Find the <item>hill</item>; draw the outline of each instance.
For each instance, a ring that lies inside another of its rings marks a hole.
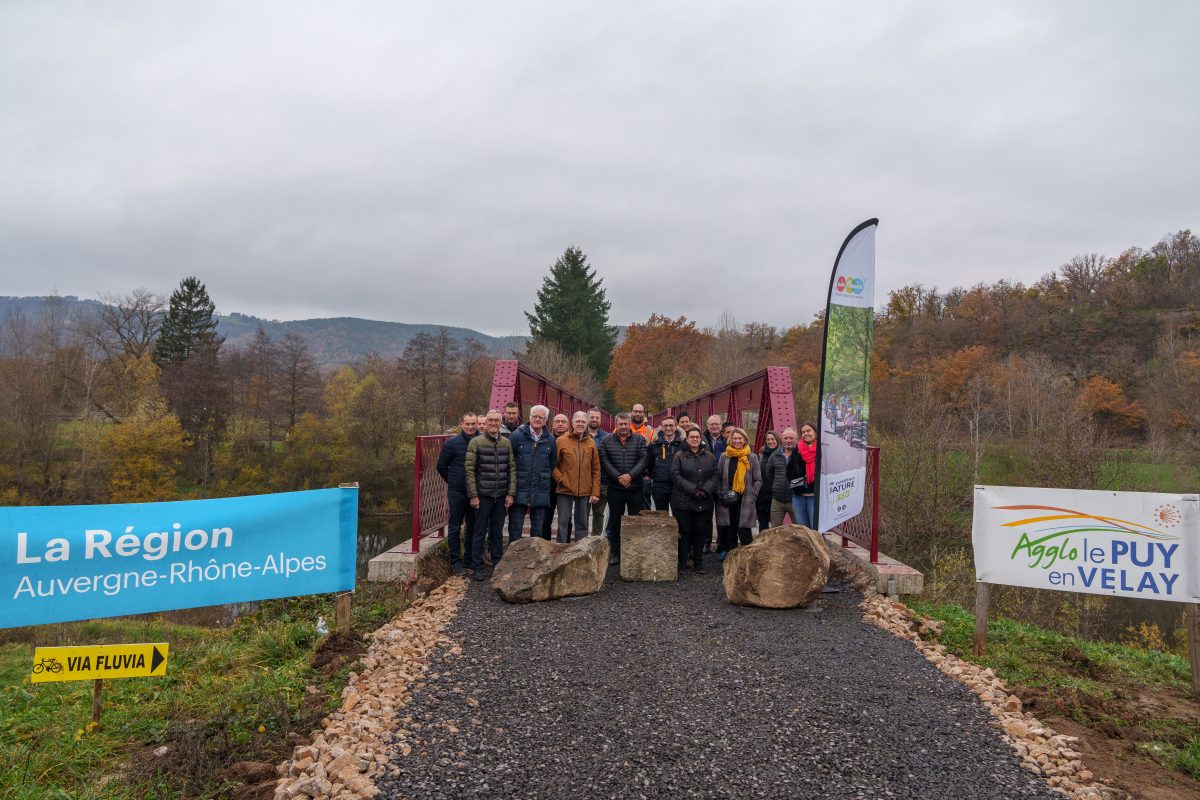
[[[441,325],[390,322],[348,317],[325,318],[287,321],[268,320],[238,313],[218,316],[218,331],[230,345],[240,346],[250,342],[260,324],[273,340],[279,340],[290,332],[304,336],[317,363],[323,368],[360,360],[368,353],[390,356],[399,355],[410,339],[420,333],[436,333]],[[519,336],[494,337],[471,329],[444,325],[456,341],[478,340],[489,353],[501,357],[510,357],[513,350],[524,346],[527,337]],[[50,298],[0,296],[0,321],[15,312],[34,319]],[[92,314],[101,305],[99,301],[63,295],[62,300],[64,312],[73,316]]]

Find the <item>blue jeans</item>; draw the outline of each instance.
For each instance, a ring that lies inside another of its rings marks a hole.
[[[463,540],[470,542],[475,526],[475,510],[470,505],[468,495],[464,492],[448,489],[448,500],[449,512],[447,536],[451,565],[461,565],[463,561]],[[467,561],[471,560],[469,544],[466,549]],[[465,537],[460,537],[460,529],[465,525]]]
[[[550,510],[546,508],[514,504],[509,510],[508,519],[510,544],[522,537],[525,519],[528,514],[530,522],[530,535],[534,537],[543,537],[543,530],[545,526],[546,518]]]
[[[796,524],[815,529],[814,508],[814,495],[793,495],[792,500],[792,515],[794,524]]]

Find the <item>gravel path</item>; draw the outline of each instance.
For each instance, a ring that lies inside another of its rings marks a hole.
[[[807,610],[771,611],[733,607],[724,600],[718,568],[706,576],[685,575],[677,583],[623,583],[612,569],[604,590],[590,597],[518,606],[505,604],[484,584],[472,584],[447,634],[463,643],[461,657],[441,651],[432,658],[429,679],[402,713],[400,726],[411,731],[412,753],[394,758],[401,776],[379,781],[380,797],[427,798],[884,798],[1062,798],[1020,766],[988,715],[968,689],[937,671],[908,643],[864,622],[856,605],[861,597],[845,585]]]

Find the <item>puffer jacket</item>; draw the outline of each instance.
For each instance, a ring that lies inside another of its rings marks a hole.
[[[557,448],[555,440],[549,429],[544,427],[540,437],[535,444],[531,427],[527,423],[518,427],[509,437],[515,462],[517,490],[514,499],[515,504],[548,509],[551,504],[551,493],[553,489],[552,474],[556,461]]]
[[[670,476],[671,462],[675,456],[685,445],[683,437],[676,431],[674,440],[666,441],[661,430],[655,436],[653,442],[648,446],[649,456],[648,476],[657,484],[669,486],[671,480]]]
[[[493,439],[486,434],[481,434],[472,439],[467,448],[465,466],[468,495],[473,498],[478,497],[498,498],[507,495],[516,496],[516,470],[509,439],[502,436]]]
[[[793,495],[790,486],[790,481],[805,474],[805,463],[798,449],[792,451],[791,457],[785,456],[785,449],[781,446],[772,455],[768,461],[765,470],[765,492],[768,488],[773,500],[790,505]]]
[[[467,493],[466,472],[465,464],[467,448],[472,437],[465,433],[460,431],[460,433],[447,439],[443,444],[438,458],[437,467],[438,472],[446,482],[450,490],[462,493]]]
[[[745,478],[744,489],[740,506],[739,518],[736,522],[736,527],[751,528],[757,526],[757,512],[755,502],[762,483],[761,472],[761,464],[757,455],[752,453],[749,456],[749,465]],[[735,461],[729,458],[723,453],[718,460],[717,471],[719,476],[718,485],[718,493],[726,492],[726,487],[731,487],[735,471]],[[730,518],[730,507],[718,504],[716,508],[716,525],[726,526],[735,524]]]
[[[601,491],[599,451],[592,437],[585,431],[581,436],[573,432],[557,437],[557,462],[553,472],[553,478],[559,494],[576,497],[599,496]]]
[[[622,474],[629,474],[635,485],[640,480],[646,469],[646,440],[638,434],[631,433],[623,442],[616,434],[608,435],[599,446],[599,450],[602,472],[607,478],[610,486],[620,486],[618,479]]]
[[[671,463],[672,492],[670,501],[673,508],[691,511],[711,511],[714,504],[714,496],[718,487],[717,459],[707,447],[702,446],[698,454],[686,446],[676,454]],[[695,498],[694,491],[698,488],[703,488],[707,494],[704,498]]]

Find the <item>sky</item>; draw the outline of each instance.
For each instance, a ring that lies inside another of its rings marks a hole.
[[[844,237],[861,221],[877,216],[877,305],[888,291],[914,282],[946,288],[1005,279],[1030,283],[1084,252],[1114,255],[1200,223],[1200,164],[1194,145],[1200,125],[1200,4],[1169,2],[637,2],[251,2],[6,0],[0,7],[0,294],[95,296],[143,287],[166,294],[189,274],[204,281],[219,310],[276,319],[343,316],[465,326],[495,335],[522,334],[543,278],[567,246],[580,246],[603,281],[616,325],[644,321],[654,312],[714,325],[721,314],[783,326],[808,322],[823,305],[833,260]]]

